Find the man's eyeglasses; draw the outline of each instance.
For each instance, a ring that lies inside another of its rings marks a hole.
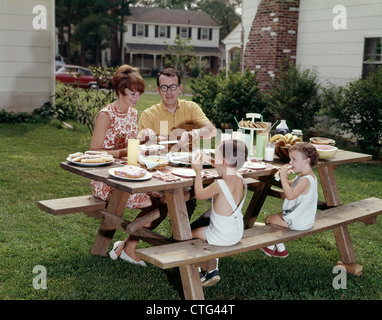
[[[166,85],[159,86],[160,90],[163,92],[167,92],[169,88],[172,92],[173,91],[177,90],[178,86],[178,84],[172,84],[168,86]]]

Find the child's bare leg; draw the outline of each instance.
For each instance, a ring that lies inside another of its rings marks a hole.
[[[193,230],[192,231],[192,237],[194,238],[198,238],[204,240],[206,240],[205,233],[205,227],[199,227],[201,228],[197,228]]]
[[[284,221],[282,217],[282,213],[277,213],[279,214],[275,214],[267,216],[265,221],[267,225],[268,224],[272,224],[277,225],[283,227],[289,228],[288,224]]]
[[[279,214],[275,214],[267,216],[265,221],[267,225],[268,224],[272,224],[287,228],[289,229],[289,227],[282,217],[282,213],[277,213]],[[271,250],[275,250],[275,246],[277,249],[277,251],[282,252],[286,252],[284,243],[280,243],[273,245],[266,247]]]

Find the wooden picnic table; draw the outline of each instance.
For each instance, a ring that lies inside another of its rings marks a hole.
[[[80,166],[67,162],[63,162],[59,165],[63,169],[86,178],[103,182],[114,188],[112,195],[108,202],[107,207],[103,210],[100,227],[91,251],[91,254],[106,255],[116,228],[115,222],[111,223],[112,219],[105,218],[107,215],[121,217],[125,208],[125,205],[130,194],[158,191],[164,192],[168,208],[168,214],[170,221],[174,240],[188,240],[192,238],[191,230],[183,191],[184,187],[193,186],[193,179],[172,182],[168,182],[154,178],[144,181],[130,181],[112,177],[108,169],[124,165],[117,163],[96,167],[88,167]],[[278,185],[273,176],[277,169],[286,163],[276,159],[264,170],[254,170],[242,174],[244,178],[253,179],[254,193],[244,216],[245,228],[251,228],[254,224],[267,195],[274,195],[275,191],[271,191],[272,185]],[[353,152],[338,150],[337,154],[331,159],[319,161],[316,167],[318,170],[327,206],[332,207],[342,205],[334,173],[335,166],[350,163],[371,160],[372,156]],[[196,265],[192,264],[179,267],[186,299],[203,299],[204,295],[200,280],[198,269]],[[151,230],[143,228],[138,233],[144,241],[156,245],[169,243],[169,240]],[[121,218],[121,224],[117,226],[123,231],[126,226],[126,220]],[[211,183],[215,178],[208,178],[203,180],[204,185]],[[88,214],[97,217],[97,212],[87,213]],[[214,168],[202,170],[217,172]]]

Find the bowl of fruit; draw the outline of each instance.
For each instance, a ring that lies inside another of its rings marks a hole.
[[[280,134],[275,134],[275,135],[271,137],[270,141],[271,143],[275,143],[275,155],[281,160],[289,162],[290,161],[289,154],[289,148],[302,140],[297,136],[290,133],[288,133],[284,135]]]

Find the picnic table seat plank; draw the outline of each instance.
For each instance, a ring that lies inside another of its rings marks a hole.
[[[295,231],[273,225],[256,226],[245,230],[243,238],[238,244],[231,246],[222,246],[208,245],[208,243],[199,239],[195,239],[162,246],[145,248],[137,250],[137,255],[142,259],[164,269],[202,262],[208,260],[259,249],[276,243],[285,242],[308,236],[328,230],[338,228],[336,232],[336,240],[343,239],[339,247],[341,259],[344,259],[343,263],[354,263],[355,256],[353,256],[350,238],[348,238],[347,228],[343,228],[344,225],[369,218],[378,215],[382,213],[382,199],[375,198],[373,197],[337,207],[328,209],[317,214],[316,222],[311,229],[304,231]],[[346,249],[347,253],[343,254],[342,248]]]
[[[43,200],[38,202],[38,207],[43,210],[53,215],[62,215],[81,212],[86,212],[104,209],[107,203],[91,195],[87,195],[85,196],[72,197],[64,198],[47,200]]]

